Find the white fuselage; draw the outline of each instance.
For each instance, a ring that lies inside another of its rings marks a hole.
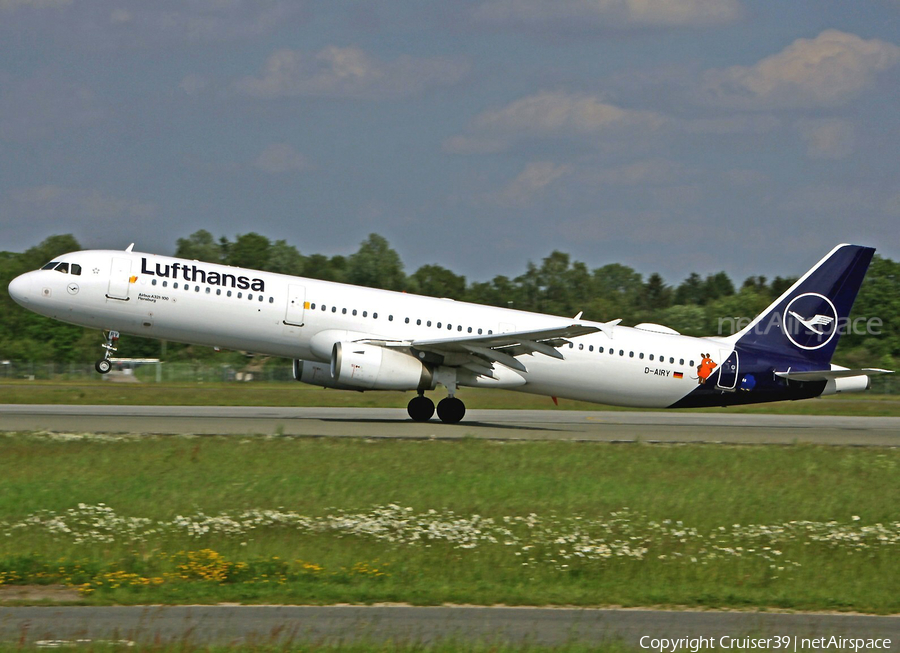
[[[53,259],[69,263],[69,271],[41,270],[21,275],[9,287],[17,302],[35,312],[74,324],[128,334],[295,359],[329,362],[334,342],[366,340],[411,341],[552,328],[572,324],[572,319],[375,289],[134,252],[84,250]],[[698,386],[698,365],[705,354],[719,365],[732,353],[733,345],[724,339],[691,337],[636,328],[606,325],[603,331],[573,338],[559,349],[565,360],[538,354],[517,357],[528,368],[512,382],[504,382],[504,377],[459,384],[503,387],[536,394],[623,406],[664,407],[674,404]],[[584,320],[580,324],[601,326]],[[79,265],[80,275],[71,273]]]

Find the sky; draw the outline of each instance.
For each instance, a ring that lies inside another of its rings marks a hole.
[[[439,264],[476,282],[523,273],[527,264],[560,249],[593,268],[615,261],[676,284],[691,272],[798,276],[840,241],[871,245],[890,258],[900,259],[900,0],[753,2],[749,0],[328,0],[0,0],[0,250],[22,251],[53,234],[72,233],[83,246],[173,254],[178,240],[200,229],[231,239],[249,231],[288,241],[304,254],[351,255],[373,231],[387,238],[410,272],[425,264]]]

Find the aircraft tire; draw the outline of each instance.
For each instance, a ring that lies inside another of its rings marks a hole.
[[[99,359],[95,364],[95,368],[97,372],[101,374],[105,374],[109,372],[111,368],[111,361],[104,359]]]
[[[435,411],[435,406],[432,400],[422,395],[414,397],[408,404],[407,410],[410,417],[413,421],[422,422],[430,420]]]
[[[447,397],[439,402],[437,408],[438,417],[445,423],[452,424],[460,422],[464,416],[466,411],[464,403],[456,397]]]

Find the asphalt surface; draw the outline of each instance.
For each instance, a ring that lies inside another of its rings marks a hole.
[[[555,645],[570,643],[598,644],[619,641],[636,649],[651,648],[653,638],[712,637],[715,649],[747,649],[730,639],[790,637],[797,650],[854,650],[852,646],[803,646],[803,638],[891,639],[888,650],[900,651],[900,617],[829,614],[792,614],[733,612],[685,612],[641,610],[375,606],[298,607],[294,606],[153,606],[119,607],[17,607],[0,609],[0,640],[51,646],[90,641],[125,641],[141,643],[185,643],[209,645],[250,644],[283,644],[289,642],[348,643],[353,641],[411,643],[430,643],[449,639],[469,643]],[[777,649],[772,640],[766,645],[751,648]]]
[[[435,419],[425,423],[411,422],[404,409],[360,408],[124,406],[0,405],[0,431],[45,431],[63,433],[103,433],[225,435],[279,434],[291,436],[438,439],[473,438],[513,440],[555,440],[629,442],[699,442],[745,444],[785,444],[802,443],[867,446],[900,446],[900,417],[848,417],[722,413],[579,411],[551,410],[470,410],[461,424],[447,425]]]

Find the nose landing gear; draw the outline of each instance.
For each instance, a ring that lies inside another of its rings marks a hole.
[[[103,358],[99,360],[95,363],[95,368],[98,373],[105,374],[109,372],[111,368],[111,361],[109,360],[111,353],[117,351],[117,345],[120,335],[118,331],[110,330],[107,334],[107,342],[101,346],[106,350]]]

